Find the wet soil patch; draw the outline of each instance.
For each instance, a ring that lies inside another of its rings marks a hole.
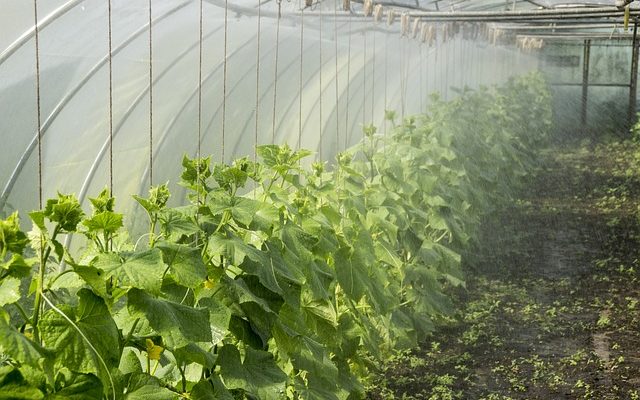
[[[640,399],[640,286],[638,281],[640,252],[640,225],[637,218],[640,201],[640,146],[629,142],[567,146],[545,155],[541,168],[514,203],[495,212],[484,221],[479,240],[464,256],[468,273],[467,290],[457,295],[459,312],[434,333],[420,348],[400,355],[383,368],[368,394],[369,399],[413,399]]]

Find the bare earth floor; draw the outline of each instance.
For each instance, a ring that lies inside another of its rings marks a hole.
[[[467,290],[456,294],[460,312],[436,332],[418,349],[401,355],[383,367],[368,394],[368,399],[599,399],[640,399],[640,146],[630,142],[614,142],[606,144],[565,145],[544,156],[545,164],[513,205],[492,215],[484,222],[479,243],[465,254],[468,273]]]

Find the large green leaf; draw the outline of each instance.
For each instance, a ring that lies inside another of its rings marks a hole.
[[[156,247],[162,251],[163,259],[169,268],[171,275],[177,283],[189,288],[193,288],[199,285],[206,279],[207,273],[206,268],[203,262],[199,250],[190,246],[164,241],[156,243]]]
[[[147,374],[141,374],[133,373],[129,378],[125,390],[124,400],[174,400],[179,398],[179,395],[163,387],[160,380]]]
[[[12,277],[8,277],[0,281],[0,306],[17,302],[21,298],[20,287],[20,280]]]
[[[185,346],[193,342],[212,342],[212,337],[209,322],[209,313],[207,309],[192,307],[160,299],[155,298],[139,289],[131,289],[128,293],[128,300],[127,307],[131,315],[145,319],[153,329],[161,335],[167,347],[171,349]]]
[[[190,394],[192,400],[234,400],[233,396],[221,381],[217,375],[205,380],[201,381],[194,386]]]
[[[0,309],[0,353],[10,356],[12,359],[28,365],[38,365],[40,359],[46,356],[47,352],[40,346],[28,338],[9,324],[8,315],[4,314],[4,310]]]
[[[255,350],[250,347],[246,348],[244,360],[241,360],[241,356],[239,351],[234,345],[225,345],[220,349],[218,362],[221,368],[221,375],[227,387],[231,389],[242,389],[263,400],[277,400],[282,398],[284,394],[284,383],[286,379],[286,375],[276,364],[271,354],[267,352],[259,350]]]
[[[38,388],[34,387],[27,382],[21,372],[16,368],[10,365],[2,365],[0,368],[0,399],[7,400],[39,400],[44,398],[44,395]]]
[[[63,387],[57,389],[55,393],[46,396],[46,400],[76,400],[101,399],[103,395],[103,387],[101,381],[96,376],[89,374],[78,374],[72,376],[70,381],[67,381]]]
[[[106,386],[110,385],[104,363],[108,369],[115,368],[119,363],[121,354],[118,329],[103,299],[97,296],[88,289],[81,289],[78,293],[79,302],[77,307],[60,306],[61,311],[65,314],[66,318],[53,309],[44,313],[40,323],[40,332],[45,347],[53,351],[55,355],[55,365],[60,368],[67,368],[78,373],[92,373],[98,375]],[[72,325],[67,318],[73,322]]]
[[[164,263],[162,257],[162,253],[160,249],[154,248],[145,251],[130,253],[123,253],[119,255],[112,253],[100,254],[95,260],[93,265],[106,272],[106,278],[113,277],[119,281],[120,286],[143,289],[155,294],[159,294],[161,287],[163,274],[167,267]]]

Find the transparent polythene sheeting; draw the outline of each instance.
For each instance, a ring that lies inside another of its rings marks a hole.
[[[337,55],[334,19],[325,17],[320,34],[318,20],[307,14],[304,18],[304,39],[300,53],[301,18],[282,18],[279,39],[276,43],[277,19],[266,17],[261,18],[259,72],[256,76],[257,44],[257,17],[229,12],[227,29],[227,58],[226,99],[224,99],[224,9],[205,1],[203,21],[201,152],[220,162],[224,145],[225,162],[244,155],[253,157],[255,144],[275,143],[308,148],[327,160],[362,137],[361,125],[372,122],[384,132],[384,108],[412,115],[428,105],[428,93],[439,90],[451,98],[455,93],[449,87],[493,83],[531,67],[529,62],[513,68],[514,52],[487,48],[459,39],[430,48],[413,39],[401,38],[395,30],[354,18],[351,25],[343,19],[337,25]],[[82,7],[71,9],[40,31],[41,99],[44,125],[42,163],[44,197],[51,197],[58,191],[80,194],[84,200],[109,184],[108,74],[106,6],[103,1],[84,1]],[[198,149],[199,2],[153,1],[153,183],[171,182],[175,205],[185,198],[181,188],[175,184],[183,155],[195,156]],[[120,210],[131,214],[135,207],[130,194],[143,194],[149,186],[149,46],[146,1],[113,1],[113,183]],[[37,206],[37,151],[29,147],[35,136],[35,51],[32,39],[0,65],[0,102],[3,114],[12,116],[0,121],[3,137],[0,178],[1,189],[13,181],[3,213],[18,208],[25,212]],[[23,2],[25,20],[34,9]],[[496,61],[506,66],[499,75],[495,70]],[[274,74],[276,50],[278,54],[278,75]],[[227,103],[223,125],[223,100]],[[274,123],[274,90],[277,90]],[[257,139],[255,125],[256,113],[258,120]],[[17,30],[11,33],[17,37],[22,34]]]

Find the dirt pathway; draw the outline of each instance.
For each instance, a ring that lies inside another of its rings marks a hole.
[[[461,311],[418,350],[402,355],[387,366],[378,380],[384,382],[369,393],[371,399],[401,398],[430,399],[640,399],[640,286],[638,282],[640,250],[640,228],[638,222],[638,206],[640,202],[640,166],[638,145],[613,143],[608,145],[572,147],[549,155],[544,167],[528,186],[529,190],[512,206],[497,213],[484,223],[480,243],[466,255],[469,272],[468,290],[460,296]]]

